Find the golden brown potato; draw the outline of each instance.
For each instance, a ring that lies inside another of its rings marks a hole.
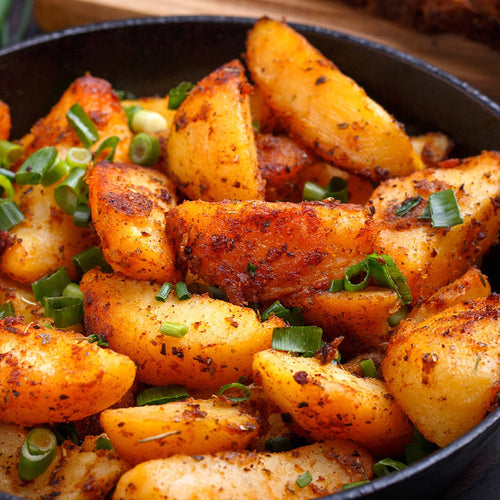
[[[491,287],[486,276],[477,267],[470,267],[465,274],[448,285],[441,288],[418,307],[414,308],[408,315],[406,319],[418,323],[431,316],[438,313],[467,299],[474,299],[487,297],[491,292]]]
[[[376,180],[386,177],[403,176],[423,167],[421,159],[414,150],[408,137],[398,122],[379,105],[369,98],[363,89],[343,73],[300,35],[286,24],[265,18],[258,21],[248,33],[246,60],[253,79],[260,88],[268,105],[287,128],[291,135],[298,138],[325,160],[356,174],[360,174]]]
[[[338,203],[332,200],[323,202],[309,203],[230,202],[210,203],[199,201],[185,202],[167,213],[167,234],[174,239],[179,261],[184,267],[211,285],[218,285],[225,291],[232,302],[241,303],[245,301],[270,300],[299,290],[307,286],[328,287],[332,278],[342,278],[346,268],[364,259],[366,255],[372,252],[373,229],[371,217],[368,211],[358,206]]]
[[[244,200],[264,198],[264,186],[258,167],[254,136],[251,120],[249,97],[251,88],[246,80],[242,64],[235,60],[219,68],[199,82],[197,86],[190,92],[177,111],[174,127],[168,139],[168,173],[177,183],[182,192],[189,198],[216,201],[226,199]]]
[[[154,385],[181,384],[191,388],[218,388],[227,383],[234,382],[240,377],[250,375],[253,353],[270,347],[273,328],[285,324],[275,316],[262,324],[252,309],[241,307],[203,295],[192,295],[190,299],[179,301],[172,290],[165,303],[155,300],[159,286],[93,270],[84,276],[80,286],[85,295],[85,325],[88,333],[95,333],[105,336],[113,349],[128,356],[138,364],[138,380]],[[177,338],[160,333],[160,325],[165,322],[176,323],[188,327],[188,331],[183,337]]]
[[[76,420],[101,411],[115,403],[127,392],[134,380],[136,368],[133,362],[126,357],[110,350],[103,349],[87,341],[86,337],[73,332],[69,333],[31,323],[27,325],[15,318],[8,318],[0,321],[0,421],[17,423],[25,425]]]
[[[81,147],[81,143],[76,134],[68,122],[66,114],[73,104],[79,103],[95,124],[99,133],[99,139],[91,148],[92,152],[96,150],[101,142],[112,135],[121,138],[115,153],[115,161],[120,162],[127,162],[129,145],[132,134],[129,128],[126,116],[118,97],[113,91],[110,83],[102,79],[87,75],[74,81],[51,110],[48,115],[35,123],[29,135],[29,139],[25,138],[23,142],[28,143],[26,153],[28,155],[45,146],[55,146],[63,160],[70,147]]]
[[[95,165],[88,175],[89,199],[94,226],[100,238],[103,255],[112,268],[133,279],[154,280],[161,282],[177,280],[181,277],[175,268],[173,244],[165,236],[165,218],[164,213],[176,204],[175,186],[164,174],[149,168],[132,165],[102,162]]]
[[[128,464],[117,456],[115,452],[108,450],[96,450],[95,445],[96,438],[87,437],[81,448],[68,441],[59,446],[56,458],[44,473],[32,481],[23,481],[19,479],[18,472],[19,452],[25,437],[28,431],[20,427],[0,423],[0,492],[7,492],[27,499],[38,500],[42,498],[64,498],[78,500],[95,500],[104,499],[117,482],[120,476],[130,468]]]
[[[453,148],[454,144],[452,140],[443,133],[439,132],[432,132],[421,135],[409,137],[415,150],[420,156],[427,167],[434,167],[438,166],[438,163],[446,159]]]
[[[11,120],[10,109],[8,105],[4,102],[0,100],[0,140],[8,140],[9,138],[11,127]]]
[[[32,288],[23,287],[7,279],[0,276],[0,304],[4,304],[10,301],[14,308],[15,315],[22,317],[25,323],[38,320],[44,317],[42,306],[37,301],[31,289]]]
[[[473,264],[477,263],[497,239],[500,220],[500,154],[493,152],[485,152],[481,155],[454,162],[455,166],[448,168],[427,169],[402,179],[386,181],[375,190],[370,203],[375,212],[374,218],[383,223],[375,246],[377,254],[390,254],[407,280],[415,303],[426,299],[443,286],[458,278]],[[448,228],[432,227],[430,221],[419,219],[430,194],[450,188],[454,190],[464,223]],[[421,195],[421,203],[402,218],[396,215],[396,209],[407,200]]]
[[[137,500],[154,500],[167,499],[184,500],[196,498],[202,498],[206,500],[253,499],[303,499],[314,498],[341,491],[343,484],[366,480],[372,477],[373,460],[367,452],[357,444],[339,440],[335,440],[302,447],[284,453],[239,453],[229,452],[199,457],[174,456],[167,459],[150,461],[139,465],[122,476],[113,495],[114,500],[124,500],[132,497]],[[297,485],[297,478],[308,471],[312,475],[312,481],[304,487]]]
[[[157,405],[106,410],[101,414],[100,421],[114,448],[122,458],[134,465],[147,460],[168,457],[175,454],[188,455],[200,455],[229,450],[236,451],[244,450],[248,444],[258,433],[258,423],[255,418],[243,412],[239,407],[227,405],[214,398],[210,400],[188,400]]]
[[[445,446],[474,427],[498,404],[500,367],[500,350],[499,327],[500,299],[496,294],[486,298],[466,301],[433,316],[416,325],[411,322],[404,322],[390,342],[382,366],[383,373],[390,392],[426,439],[440,446]]]
[[[390,329],[388,318],[400,308],[401,304],[394,290],[375,287],[370,287],[364,290],[356,292],[343,291],[335,293],[306,289],[284,300],[284,304],[290,307],[294,306],[303,308],[304,317],[308,324],[312,324],[322,327],[326,339],[331,340],[339,336],[344,336],[340,349],[342,354],[349,355],[377,347],[380,343],[388,340]]]
[[[412,428],[406,416],[396,404],[382,381],[372,378],[359,378],[332,363],[322,364],[317,358],[295,357],[283,351],[268,350],[255,354],[253,367],[255,380],[264,388],[270,399],[279,406],[282,411],[290,414],[298,425],[305,431],[306,435],[316,440],[338,438],[349,439],[361,444],[377,456],[390,456],[402,452],[404,445],[411,441]]]

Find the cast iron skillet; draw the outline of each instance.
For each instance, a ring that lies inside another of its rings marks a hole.
[[[13,117],[12,138],[25,134],[38,118],[45,115],[72,81],[86,72],[109,80],[116,89],[124,89],[139,95],[163,94],[183,80],[196,81],[223,63],[242,54],[247,30],[253,21],[249,19],[216,17],[137,18],[135,19],[74,28],[46,35],[0,50],[0,98],[11,106]],[[295,25],[317,48],[330,58],[346,73],[363,85],[369,94],[407,125],[423,131],[441,130],[457,141],[455,152],[458,156],[475,155],[486,149],[500,149],[500,107],[466,84],[435,68],[412,57],[369,41],[319,28]],[[401,472],[387,476],[355,489],[335,495],[335,500],[404,498],[408,500],[434,497],[460,473],[487,442],[500,437],[500,409],[497,409],[475,428],[447,447],[436,452]],[[494,290],[500,290],[496,250],[492,250],[482,268],[490,276]],[[15,499],[11,496],[0,493],[0,500]]]

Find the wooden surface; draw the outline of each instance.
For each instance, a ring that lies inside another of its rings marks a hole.
[[[40,27],[45,31],[51,31],[67,27],[100,21],[141,16],[198,15],[202,14],[231,16],[258,17],[266,15],[279,19],[284,18],[288,21],[316,25],[364,37],[404,51],[441,68],[469,83],[500,104],[500,52],[495,51],[484,45],[450,34],[429,35],[403,28],[389,21],[374,17],[362,11],[348,6],[339,0],[249,0],[245,1],[231,0],[34,0],[35,14]]]

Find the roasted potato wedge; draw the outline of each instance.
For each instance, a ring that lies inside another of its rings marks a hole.
[[[174,240],[179,261],[185,268],[210,284],[219,286],[225,291],[232,302],[239,303],[258,300],[271,300],[297,291],[308,285],[327,288],[333,278],[343,277],[345,269],[363,259],[373,250],[373,227],[370,213],[361,207],[328,200],[324,202],[294,204],[290,203],[246,202],[231,202],[209,203],[201,201],[185,202],[167,213],[167,234]]]
[[[414,148],[420,156],[426,167],[436,167],[441,162],[447,158],[454,146],[453,141],[443,133],[439,132],[430,132],[425,134],[409,137]]]
[[[188,198],[215,201],[226,199],[244,200],[264,198],[264,185],[258,167],[254,135],[251,118],[249,96],[251,88],[246,80],[242,64],[235,60],[219,68],[199,82],[179,107],[175,119],[175,125],[168,139],[168,163],[167,172],[175,180],[182,191]]]
[[[95,165],[88,175],[89,197],[93,224],[100,239],[103,255],[112,268],[133,279],[154,280],[161,282],[179,280],[180,276],[175,267],[174,247],[165,235],[165,218],[164,213],[176,204],[175,186],[164,174],[149,168],[132,165],[102,162]]]
[[[474,427],[498,404],[500,367],[500,348],[499,327],[500,299],[496,294],[486,298],[466,301],[430,317],[416,325],[412,322],[404,322],[390,342],[382,366],[382,370],[389,390],[399,404],[426,439],[442,447],[447,445]]]
[[[229,450],[235,451],[244,450],[248,444],[258,434],[258,423],[255,418],[241,411],[238,407],[225,404],[215,398],[210,400],[189,400],[156,405],[105,410],[101,415],[100,421],[112,444],[114,449],[118,451],[119,455],[130,463],[135,464],[157,458],[165,458],[175,454],[188,455],[200,455]]]
[[[10,301],[12,303],[14,310],[16,316],[22,317],[25,323],[42,319],[44,316],[44,312],[41,305],[37,301],[31,289],[26,287],[21,286],[7,279],[0,276],[0,304],[4,304]]]
[[[110,350],[106,350],[88,342],[85,336],[73,332],[69,333],[35,324],[25,324],[15,318],[0,319],[0,421],[13,422],[24,425],[75,420],[97,413],[117,402],[127,391],[133,383],[136,371],[134,363],[126,357]]]
[[[361,444],[377,456],[390,456],[401,452],[405,444],[411,441],[412,428],[406,416],[396,404],[382,381],[372,378],[359,378],[332,363],[322,364],[316,358],[295,357],[285,352],[268,350],[255,354],[253,368],[255,381],[263,387],[270,399],[276,403],[283,412],[289,413],[306,434],[316,440],[338,438],[349,439]]]
[[[251,374],[252,357],[254,353],[270,347],[273,328],[285,324],[278,318],[274,317],[262,324],[253,310],[211,298],[207,295],[192,295],[190,299],[179,301],[173,291],[164,303],[155,299],[159,286],[93,270],[84,275],[80,286],[85,295],[85,326],[88,333],[95,333],[105,337],[113,349],[130,357],[138,366],[137,376],[140,381],[153,385],[181,384],[195,389],[216,388]],[[160,334],[160,326],[164,321],[188,326],[188,331],[182,338]]]
[[[293,137],[299,138],[320,157],[355,174],[360,174],[375,180],[387,177],[407,175],[423,167],[422,162],[400,124],[379,105],[367,96],[364,90],[342,72],[292,28],[280,22],[265,18],[257,22],[249,32],[247,40],[246,61],[252,77],[262,91],[265,101]]]
[[[282,453],[236,453],[232,452],[220,453],[211,456],[191,457],[178,455],[162,460],[154,460],[140,464],[122,476],[113,495],[113,500],[124,500],[132,497],[138,500],[182,499],[202,498],[208,500],[226,500],[239,498],[286,499],[309,499],[341,491],[343,484],[371,479],[374,460],[361,446],[347,441],[334,440],[307,446]],[[308,471],[312,477],[311,482],[301,488],[297,483],[297,478]]]

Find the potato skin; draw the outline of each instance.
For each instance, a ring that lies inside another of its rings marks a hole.
[[[100,238],[103,255],[112,268],[125,276],[135,279],[176,282],[181,277],[175,267],[173,246],[165,234],[165,220],[164,213],[176,204],[175,187],[166,175],[152,169],[134,165],[102,162],[95,165],[88,175],[89,199],[94,227]]]
[[[294,357],[284,351],[266,350],[255,355],[253,367],[255,382],[261,384],[271,400],[285,413],[290,413],[294,420],[305,432],[306,436],[316,440],[338,438],[349,439],[361,444],[377,456],[391,456],[402,452],[404,445],[411,441],[412,429],[407,417],[396,404],[382,381],[374,378],[360,378],[331,363],[323,365],[315,358]]]
[[[176,182],[181,190],[188,198],[215,201],[226,199],[264,199],[264,186],[258,167],[254,136],[251,120],[249,95],[252,90],[246,79],[243,66],[238,60],[234,60],[217,69],[201,80],[189,94],[180,106],[175,117],[175,123],[168,140],[168,161],[167,172]]]
[[[245,413],[238,407],[225,404],[214,398],[210,400],[188,400],[157,405],[104,410],[100,417],[100,421],[114,448],[120,456],[133,465],[148,460],[168,457],[175,454],[188,455],[199,455],[228,450],[237,451],[245,449],[250,441],[257,436],[259,424],[255,418]],[[142,442],[150,437],[170,434],[164,437]]]
[[[431,317],[415,325],[412,321],[404,322],[390,342],[382,366],[383,374],[390,392],[426,439],[444,447],[478,424],[496,404],[499,392],[500,362],[500,340],[498,335],[499,327],[500,298],[495,294],[486,298],[466,301]]]
[[[194,458],[178,455],[162,460],[154,460],[140,464],[122,476],[113,495],[113,500],[123,500],[133,498],[137,500],[154,500],[167,499],[184,500],[202,498],[208,500],[265,499],[303,499],[314,498],[341,491],[342,485],[371,478],[374,460],[361,446],[347,441],[334,440],[321,443],[317,443],[281,453],[258,453],[254,452],[240,453],[228,452]],[[312,474],[312,482],[301,489],[296,483],[297,478],[308,470]]]
[[[415,304],[427,299],[440,288],[463,275],[470,266],[477,263],[497,239],[500,222],[500,154],[495,152],[484,152],[480,155],[462,160],[453,160],[453,167],[429,169],[415,173],[407,177],[384,182],[375,190],[369,203],[375,211],[374,218],[382,224],[375,243],[376,253],[385,253],[393,258],[408,282]],[[464,223],[450,228],[433,228],[429,221],[418,219],[427,203],[429,195],[450,188],[454,189]],[[419,195],[423,198],[421,203],[404,217],[397,217],[395,211],[404,201]]]
[[[77,420],[101,411],[115,403],[127,392],[134,380],[136,368],[133,362],[125,356],[99,347],[95,344],[89,343],[84,336],[76,333],[47,328],[37,324],[25,324],[15,318],[8,318],[0,321],[0,421],[13,422],[24,425]]]
[[[250,375],[253,353],[270,347],[273,327],[284,325],[283,321],[274,316],[262,324],[253,310],[211,298],[206,295],[192,295],[189,300],[179,301],[173,291],[165,302],[156,301],[155,297],[160,285],[152,285],[146,282],[127,279],[115,274],[106,274],[92,269],[83,277],[80,287],[84,293],[85,325],[88,333],[96,333],[105,337],[113,349],[130,357],[138,366],[137,376],[140,381],[153,385],[181,384],[193,389],[216,389],[227,383],[234,382],[240,377]],[[188,326],[188,332],[182,339],[161,334],[159,328],[164,321]]]
[[[183,267],[212,285],[217,285],[224,289],[230,300],[238,304],[247,301],[275,299],[309,286],[327,288],[333,278],[342,277],[346,268],[364,259],[373,249],[373,226],[370,213],[358,206],[329,201],[310,203],[229,202],[209,203],[201,201],[184,202],[166,214],[167,233],[174,241],[179,262]],[[257,267],[249,273],[249,264]]]
[[[263,17],[248,33],[246,59],[252,78],[260,88],[268,105],[293,137],[298,138],[325,160],[356,174],[361,174],[375,180],[386,177],[403,176],[423,167],[422,161],[414,150],[408,137],[398,123],[383,108],[368,97],[362,88],[344,74],[299,34],[286,24]]]

